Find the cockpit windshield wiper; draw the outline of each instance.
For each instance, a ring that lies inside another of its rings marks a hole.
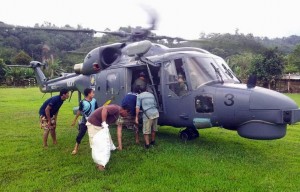
[[[226,67],[222,62],[222,65],[225,70],[226,74],[228,74],[233,80],[234,77],[230,70],[227,68]]]
[[[213,63],[210,63],[214,69],[216,73],[216,75],[220,77],[222,83],[224,83],[224,81],[221,74],[218,67],[217,69]]]

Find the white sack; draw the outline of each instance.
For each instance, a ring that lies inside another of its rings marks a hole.
[[[109,130],[107,127],[102,129],[93,137],[92,152],[92,157],[95,163],[99,165],[105,166],[108,162],[110,158],[110,155],[113,144],[110,136]]]

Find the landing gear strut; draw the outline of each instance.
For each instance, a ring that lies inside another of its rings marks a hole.
[[[193,127],[188,127],[185,129],[180,131],[179,134],[180,139],[185,142],[188,140],[191,140],[196,138],[199,137],[199,133],[198,130]]]

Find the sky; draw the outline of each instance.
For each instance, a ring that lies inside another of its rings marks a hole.
[[[188,39],[196,39],[200,37],[200,33],[234,33],[238,28],[238,32],[246,34],[251,33],[255,36],[274,38],[277,37],[286,37],[292,35],[300,35],[299,9],[300,2],[296,0],[175,0],[79,0],[53,0],[49,1],[37,0],[2,0],[0,4],[0,21],[8,24],[34,27],[36,23],[42,24],[47,21],[60,27],[68,24],[74,27],[78,25],[95,30],[104,30],[108,28],[111,30],[116,30],[122,26],[138,26],[149,27],[148,21],[150,17],[145,10],[154,10],[158,18],[157,27],[153,32],[159,35],[163,35],[175,37],[180,37]]]

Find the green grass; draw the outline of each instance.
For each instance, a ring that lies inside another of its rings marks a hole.
[[[77,129],[70,126],[74,117],[71,109],[76,106],[77,98],[75,94],[71,102],[65,102],[59,113],[57,133],[58,145],[53,146],[50,138],[48,150],[42,148],[42,131],[39,127],[38,120],[38,110],[43,101],[50,97],[49,93],[42,99],[43,94],[36,88],[20,88],[8,89],[0,89],[0,191],[151,191],[284,191],[300,191],[300,124],[289,126],[286,137],[280,140],[266,141],[249,140],[240,137],[234,132],[217,128],[200,130],[200,137],[185,144],[178,140],[178,129],[167,127],[160,127],[157,140],[158,146],[146,152],[141,146],[134,145],[134,133],[129,130],[123,130],[124,140],[124,150],[113,152],[105,172],[98,172],[92,160],[87,135],[83,140],[78,156],[71,155],[77,133]],[[300,94],[289,95],[300,105]],[[116,141],[116,128],[111,127],[112,138]]]

